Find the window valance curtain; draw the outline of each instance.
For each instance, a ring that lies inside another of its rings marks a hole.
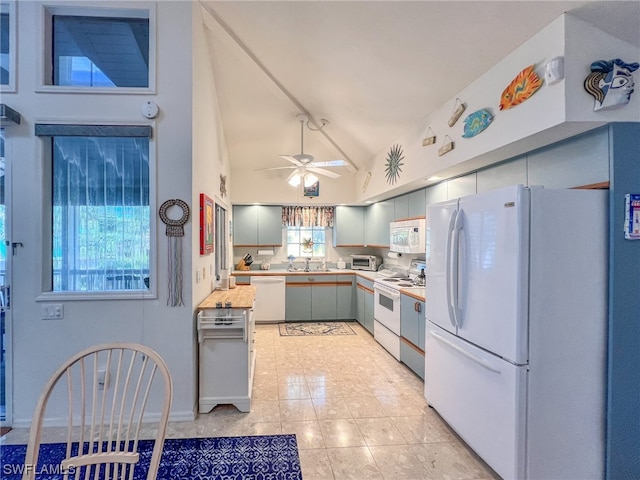
[[[283,206],[282,213],[282,218],[283,226],[320,227],[333,227],[334,217],[334,207],[299,206]]]

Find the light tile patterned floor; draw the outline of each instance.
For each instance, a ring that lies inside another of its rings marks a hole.
[[[251,413],[242,413],[231,406],[219,406],[209,414],[199,415],[194,422],[169,422],[168,438],[292,433],[296,435],[304,479],[420,479],[473,480],[499,478],[461,441],[426,403],[423,396],[423,382],[405,366],[394,359],[358,323],[349,323],[358,335],[332,336],[280,336],[277,325],[258,325],[256,339],[257,358]],[[27,432],[18,428],[3,438],[5,443],[26,443]]]

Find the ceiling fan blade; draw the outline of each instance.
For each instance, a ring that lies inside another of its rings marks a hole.
[[[319,168],[313,167],[307,167],[307,170],[311,172],[319,174],[332,178],[339,178],[341,175],[337,173],[327,170]]]
[[[285,169],[294,169],[299,167],[293,166],[291,166],[273,167],[261,169],[253,170],[257,172],[262,171],[267,171]]]
[[[320,161],[314,162],[307,164],[307,166],[314,167],[336,167],[347,166],[348,164],[345,160],[339,159],[335,160],[327,161]]]
[[[297,166],[302,166],[305,164],[297,157],[301,157],[298,155],[280,155],[280,157],[286,160],[287,160]]]

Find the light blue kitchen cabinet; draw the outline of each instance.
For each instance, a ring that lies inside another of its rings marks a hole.
[[[282,246],[283,231],[282,222],[282,206],[267,206],[259,205],[257,218],[258,224],[258,245],[265,246]]]
[[[234,245],[257,245],[258,243],[257,218],[258,210],[255,206],[244,206],[238,205],[233,207],[233,241]]]
[[[380,209],[378,203],[375,203],[365,207],[364,222],[364,238],[365,246],[371,246],[378,245],[378,223],[379,213]]]
[[[282,246],[282,206],[248,205],[237,205],[233,207],[233,242],[234,246]]]
[[[355,292],[356,297],[355,302],[355,317],[358,322],[359,323],[373,335],[373,324],[374,320],[373,313],[374,298],[373,289],[373,282],[362,277],[356,275],[355,280],[356,285]]]
[[[401,331],[400,360],[404,363],[420,377],[424,379],[424,358],[425,336],[425,323],[424,302],[404,294],[401,294],[401,303],[400,307],[401,319]]]
[[[301,284],[286,285],[285,316],[285,321],[308,321],[312,319],[311,314],[311,285]]]
[[[607,129],[602,129],[595,132],[578,136],[566,141],[543,148],[528,154],[528,185],[540,185],[546,188],[568,188],[593,184],[609,181],[609,149],[611,148],[609,135]]]
[[[393,199],[378,202],[367,207],[365,213],[365,242],[366,246],[388,247],[390,242],[389,224],[394,220],[394,203]]]
[[[424,188],[407,194],[408,198],[408,218],[420,217],[424,217],[426,214],[426,192]]]
[[[394,220],[399,220],[418,217],[424,217],[426,213],[426,199],[425,188],[409,193],[394,198]]]
[[[322,284],[324,283],[312,284],[311,289],[311,318],[313,321],[336,320],[337,316],[337,286],[333,283]]]
[[[447,200],[447,182],[441,182],[441,183],[425,188],[425,196],[426,200],[424,204],[429,205]]]
[[[336,206],[335,211],[333,234],[334,247],[340,247],[363,246],[365,243],[365,226],[364,219],[365,207],[357,206]]]
[[[454,199],[474,194],[477,192],[477,175],[475,172],[470,174],[452,179],[446,182],[447,184],[447,199]]]
[[[394,199],[390,199],[384,201],[378,202],[380,209],[378,221],[378,245],[389,247],[390,243],[390,223],[394,221]]]
[[[364,292],[364,316],[363,321],[365,329],[371,334],[374,335],[374,295],[372,291],[370,293],[368,290]]]
[[[357,322],[364,327],[364,298],[365,292],[361,285],[357,284],[354,290],[355,294],[355,312],[354,316]]]
[[[354,279],[352,275],[346,276],[339,275],[341,276],[337,276],[337,304],[336,319],[351,320],[355,318],[354,311],[354,287],[353,283]]]
[[[409,217],[409,198],[408,194],[404,194],[394,198],[394,220],[398,220],[405,219]]]
[[[287,275],[286,280],[286,302],[285,321],[309,321],[337,320],[338,307],[338,283],[336,275]],[[349,319],[354,317],[350,316],[345,318]]]

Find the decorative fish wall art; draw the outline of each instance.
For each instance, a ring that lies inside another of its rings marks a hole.
[[[475,136],[485,130],[490,125],[494,118],[491,112],[487,109],[480,109],[468,115],[464,120],[464,132],[462,136],[464,138],[470,138]]]
[[[542,82],[534,70],[534,65],[530,65],[519,73],[505,89],[501,96],[499,107],[500,110],[506,110],[522,103],[528,99],[542,86]]]

